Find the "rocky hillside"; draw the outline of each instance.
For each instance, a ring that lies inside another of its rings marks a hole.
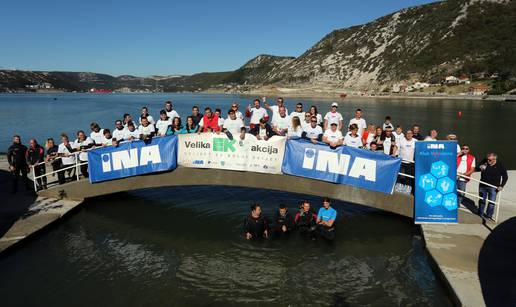
[[[400,81],[417,80],[436,82],[448,74],[457,74],[478,75],[495,73],[516,75],[516,1],[490,0],[453,0],[404,9],[364,25],[333,31],[298,58],[284,63],[267,73],[263,83],[300,86],[329,86],[340,88],[368,89],[384,87]]]
[[[49,82],[56,88],[68,90],[86,90],[92,87],[110,89],[125,87],[136,89],[147,89],[160,88],[166,91],[192,91],[212,89],[258,89],[268,87],[328,89],[382,90],[396,83],[418,81],[437,83],[447,75],[466,75],[476,80],[493,74],[504,77],[500,83],[510,80],[512,86],[516,77],[516,0],[450,0],[404,9],[363,25],[332,31],[298,58],[267,55],[259,55],[235,71],[196,74],[191,76],[173,76],[165,77],[155,76],[147,78],[124,76],[115,77],[103,74],[85,73],[0,71],[0,91],[24,89],[27,84]]]

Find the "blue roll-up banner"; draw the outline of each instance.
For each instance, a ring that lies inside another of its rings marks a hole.
[[[178,140],[177,136],[153,137],[150,142],[139,141],[126,142],[120,143],[118,147],[112,146],[95,149],[88,152],[88,163],[89,179],[91,183],[121,178],[162,171],[172,170],[177,167],[177,146]]]
[[[370,190],[391,194],[401,165],[401,159],[388,156],[381,152],[376,152],[344,146],[332,149],[327,145],[322,143],[314,144],[305,140],[288,140],[286,145],[285,154],[282,166],[282,172],[286,174],[322,180],[336,183],[349,185]]]
[[[458,210],[456,186],[457,166],[457,141],[424,141],[422,142],[416,142],[415,153],[415,223],[458,223]]]

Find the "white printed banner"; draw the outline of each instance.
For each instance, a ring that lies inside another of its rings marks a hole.
[[[285,150],[285,137],[275,136],[266,141],[256,139],[253,135],[247,134],[243,140],[236,134],[232,141],[223,133],[219,134],[213,133],[204,133],[200,134],[185,134],[179,135],[178,158],[178,165],[185,167],[200,168],[210,168],[280,174]]]

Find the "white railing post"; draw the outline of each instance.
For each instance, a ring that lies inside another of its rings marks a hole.
[[[498,191],[497,196],[494,203],[495,207],[495,211],[494,220],[496,224],[498,221],[499,216],[499,212],[501,201],[501,195],[502,191]]]
[[[78,181],[80,180],[79,175],[79,169],[80,171],[79,164],[79,154],[77,154],[75,158],[76,172],[76,180]]]
[[[31,165],[31,171],[33,179],[33,183],[35,192],[37,192],[37,185],[36,181],[35,166],[33,165]]]

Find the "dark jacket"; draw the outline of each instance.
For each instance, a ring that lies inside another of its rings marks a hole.
[[[268,138],[269,138],[275,135],[271,127],[268,123],[265,124],[266,134]],[[258,136],[260,131],[260,125],[256,125],[251,129],[250,129],[249,133],[255,136]]]
[[[26,158],[27,164],[32,165],[34,165],[41,162],[44,162],[45,157],[45,153],[44,148],[37,144],[35,148],[31,147],[28,148],[26,152]]]
[[[301,209],[296,215],[295,220],[295,224],[300,228],[308,228],[316,225],[317,217],[317,215],[312,211],[305,212]]]
[[[487,159],[484,159],[476,168],[477,171],[481,171],[481,176],[480,181],[485,182],[497,187],[504,187],[508,179],[507,168],[506,170],[505,166],[498,161],[495,165],[490,165],[487,163]],[[485,169],[481,170],[480,166],[485,165]],[[480,186],[484,186],[481,182]]]
[[[285,215],[283,216],[280,215],[277,211],[276,214],[274,218],[274,231],[278,231],[281,232],[282,230],[282,226],[286,226],[288,231],[292,230],[295,224],[294,219],[291,214],[287,211]]]
[[[7,155],[8,162],[10,166],[25,166],[26,164],[26,157],[27,147],[21,144],[13,144],[8,148]]]
[[[251,213],[250,215],[248,215],[244,221],[244,233],[249,233],[251,234],[253,239],[262,238],[264,235],[265,230],[268,230],[268,223],[266,219],[262,215],[256,219],[252,217]]]

